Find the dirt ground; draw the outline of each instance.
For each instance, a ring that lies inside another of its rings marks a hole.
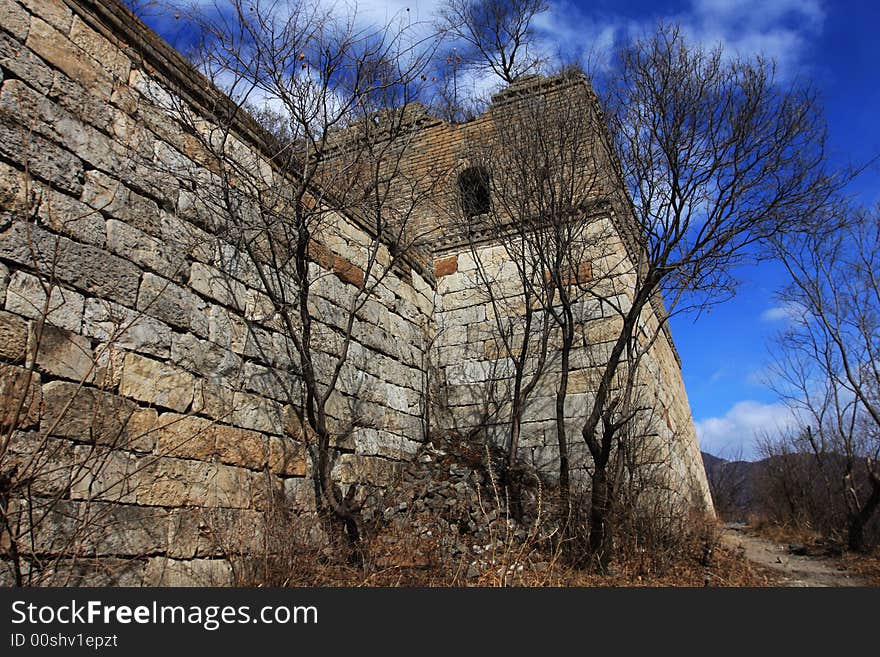
[[[836,557],[820,556],[804,556],[792,554],[789,545],[777,543],[749,533],[746,525],[739,523],[727,523],[722,536],[723,543],[732,549],[740,550],[747,559],[777,574],[779,586],[800,587],[843,587],[870,586],[871,582],[850,571],[842,559]]]

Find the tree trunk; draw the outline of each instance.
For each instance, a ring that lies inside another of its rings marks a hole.
[[[556,424],[559,454],[559,474],[560,504],[565,516],[564,530],[567,530],[570,513],[570,472],[565,421],[565,404],[567,393],[570,363],[570,353],[573,340],[573,331],[570,323],[563,327],[563,340],[561,356],[561,372],[560,381],[556,396]]]
[[[867,467],[871,485],[871,494],[858,511],[850,514],[848,532],[848,546],[849,550],[860,553],[865,553],[869,551],[869,547],[865,533],[866,526],[880,506],[880,478],[873,470],[870,461]]]
[[[591,480],[592,487],[591,494],[589,546],[590,553],[603,573],[607,569],[611,556],[612,531],[609,525],[609,485],[607,469],[607,463],[595,467]]]

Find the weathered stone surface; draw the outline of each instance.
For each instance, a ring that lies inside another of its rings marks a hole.
[[[10,228],[0,234],[0,255],[23,265],[52,273],[57,279],[99,297],[117,301],[121,303],[129,302],[136,297],[140,278],[140,270],[129,262],[100,249],[75,242],[67,238],[54,235],[40,228],[17,220]]]
[[[74,44],[63,34],[39,18],[33,16],[26,45],[43,59],[60,69],[71,78],[81,81],[91,92],[105,98],[109,98],[112,88],[112,84],[108,75],[81,49]]]
[[[225,387],[219,384],[204,380],[198,380],[195,385],[192,411],[221,422],[231,423],[234,405],[234,399],[235,391],[231,388]]]
[[[18,40],[23,41],[26,39],[30,23],[30,16],[22,7],[13,0],[0,0],[0,22],[5,30],[12,34]]]
[[[284,430],[286,413],[282,404],[268,399],[242,392],[235,392],[233,399],[233,423],[241,427],[272,434],[282,434]]]
[[[227,306],[239,311],[244,311],[247,305],[248,299],[247,289],[245,285],[219,270],[204,264],[196,262],[191,266],[189,286],[193,289],[225,306]]]
[[[173,512],[170,517],[170,531],[168,541],[168,556],[180,559],[191,559],[195,557],[214,557],[229,553],[262,554],[265,549],[263,541],[263,530],[267,519],[261,512],[245,509],[220,509],[180,509]]]
[[[283,402],[301,398],[302,386],[301,380],[293,374],[270,368],[249,361],[244,364],[244,387],[248,391]]]
[[[295,477],[284,480],[284,492],[286,501],[296,510],[308,512],[314,512],[317,510],[314,481],[310,478],[302,477]]]
[[[156,450],[160,455],[211,461],[216,459],[226,464],[235,465],[254,470],[261,470],[266,464],[269,458],[268,439],[260,433],[217,423],[205,418],[165,413],[160,417]]]
[[[200,339],[190,334],[177,334],[173,337],[171,352],[171,360],[177,365],[198,375],[218,382],[225,381],[232,384],[241,378],[244,370],[244,363],[236,354],[209,341]]]
[[[84,300],[82,295],[61,287],[50,287],[50,295],[47,300],[46,292],[39,278],[17,270],[12,276],[7,289],[5,308],[9,311],[33,319],[39,319],[45,314],[47,323],[72,331],[79,331],[82,323]]]
[[[0,301],[4,301],[6,297],[6,292],[9,284],[10,276],[8,268],[0,261]]]
[[[195,416],[172,413],[163,413],[159,418],[156,434],[156,453],[162,456],[196,459],[207,461],[211,461],[215,455],[215,439],[213,431],[214,421]]]
[[[144,313],[131,310],[113,302],[89,298],[85,303],[83,321],[83,333],[88,336],[111,344],[115,347],[139,352],[163,358],[169,358],[171,349],[172,333],[170,327]]]
[[[93,170],[85,173],[82,201],[91,207],[108,215],[119,219],[128,225],[151,235],[159,235],[161,226],[159,208],[155,201],[146,198],[132,191],[124,184],[99,171]]]
[[[302,476],[306,474],[308,467],[307,455],[304,443],[296,441],[288,437],[269,436],[269,455],[268,464],[271,471],[276,474],[288,476]]]
[[[30,174],[76,196],[81,193],[83,165],[80,159],[39,135],[29,131],[26,127],[11,121],[7,111],[0,111],[0,152],[23,168],[27,168]],[[2,33],[0,33],[0,45],[2,45]]]
[[[40,425],[41,432],[48,436],[64,437],[75,441],[137,451],[151,451],[155,442],[156,411],[149,409],[140,409],[134,402],[106,392],[72,383],[54,381],[43,385],[44,404],[45,410]]]
[[[231,565],[227,561],[220,559],[195,559],[183,561],[171,559],[164,557],[149,558],[143,578],[152,585],[174,587],[196,587],[229,586],[233,584],[233,573]]]
[[[48,91],[51,86],[53,77],[52,70],[29,49],[19,41],[0,30],[0,60],[4,61],[4,66],[22,79],[27,80],[29,84],[40,91]]]
[[[0,431],[5,432],[12,428],[25,429],[35,426],[39,422],[42,411],[42,396],[39,374],[32,372],[27,369],[11,365],[0,364]]]
[[[335,481],[345,484],[368,482],[373,485],[382,486],[388,486],[392,484],[399,473],[399,464],[385,459],[354,454],[343,454],[337,460],[332,472]]]
[[[66,149],[94,167],[113,169],[118,161],[128,156],[117,143],[79,118],[72,115],[60,105],[47,97],[36,92],[19,80],[9,80],[4,83],[0,99],[0,106],[4,112],[16,117],[20,124],[42,135],[53,142],[59,143]]]
[[[71,485],[71,499],[92,499],[129,504],[169,507],[191,506],[249,508],[253,501],[253,473],[241,468],[187,459],[160,457],[149,455],[136,456],[115,450],[97,452],[89,446],[80,445],[75,448],[75,457],[84,464],[81,477]]]
[[[149,315],[178,328],[186,330],[191,330],[201,337],[208,337],[209,329],[209,323],[205,313],[207,304],[196,295],[184,289],[167,280],[148,272],[144,276],[137,299],[137,309]]]
[[[16,363],[24,361],[27,352],[28,324],[18,316],[0,310],[0,359],[10,362]]]
[[[193,398],[193,388],[194,380],[191,374],[177,368],[130,352],[125,358],[122,375],[119,386],[120,394],[157,406],[182,412],[188,408]]]
[[[111,504],[96,502],[88,503],[59,500],[43,515],[38,516],[39,522],[31,526],[28,514],[22,514],[22,531],[33,537],[33,545],[29,541],[26,550],[37,554],[54,553],[75,553],[79,556],[140,556],[164,551],[168,537],[168,512],[163,509]]]
[[[181,252],[170,249],[159,240],[125,223],[111,219],[106,224],[108,250],[120,256],[127,257],[140,266],[153,271],[167,278],[178,281],[183,281],[187,278],[188,265]]]
[[[356,453],[368,456],[379,456],[399,460],[409,460],[418,452],[422,445],[420,443],[389,432],[370,428],[357,428],[354,434]]]
[[[103,248],[106,241],[104,219],[99,213],[77,200],[48,188],[41,188],[39,192],[39,203],[36,209],[36,213],[40,220],[54,231],[64,234],[86,243]]]
[[[145,565],[143,559],[103,557],[78,557],[74,559],[51,559],[45,568],[35,572],[35,581],[44,586],[69,587],[73,586],[88,587],[107,587],[111,586],[128,587],[137,587],[145,585],[144,572]]]
[[[73,444],[69,441],[52,438],[35,431],[16,431],[12,435],[4,462],[4,467],[11,469],[17,467],[17,478],[29,480],[30,490],[33,495],[59,499],[65,496],[70,487],[71,478],[77,471]]]
[[[62,3],[59,3],[54,0],[19,0],[32,14],[38,16],[64,34],[70,29],[72,17],[72,13],[69,7]]]
[[[41,371],[55,376],[80,382],[89,383],[94,379],[95,359],[89,340],[77,334],[45,324],[40,331],[35,323],[32,328],[29,338],[30,342],[30,353],[33,354],[37,365]]]
[[[259,432],[222,425],[216,425],[213,430],[215,441],[215,449],[218,457],[221,462],[254,470],[260,470],[265,467],[271,455],[268,438]],[[292,459],[288,467],[294,469],[294,463]]]
[[[98,63],[115,78],[128,81],[131,62],[116,46],[89,27],[77,15],[73,19],[70,29],[70,40]]]
[[[193,411],[210,417],[227,424],[268,434],[282,435],[290,413],[283,404],[259,396],[238,391],[204,380],[197,382],[193,406]]]

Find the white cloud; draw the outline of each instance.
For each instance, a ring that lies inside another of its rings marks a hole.
[[[803,306],[797,303],[785,303],[780,305],[771,307],[763,311],[760,315],[761,321],[768,322],[792,322],[804,316],[805,310]]]
[[[647,17],[637,21],[610,14],[600,16],[585,13],[566,0],[552,1],[550,11],[536,19],[536,25],[543,37],[542,49],[552,54],[561,53],[566,59],[593,57],[592,63],[601,67],[607,65],[614,45],[628,36],[651,31],[658,19],[679,23],[689,40],[711,47],[721,44],[727,53],[745,56],[763,55],[776,60],[780,75],[785,76],[793,72],[807,50],[810,40],[821,33],[826,16],[820,0],[692,0],[685,10],[675,14]]]
[[[826,14],[819,0],[692,0],[690,10],[675,18],[681,22],[686,32],[691,38],[708,45],[722,44],[727,51],[744,56],[760,54],[776,59],[781,75],[789,74],[806,51],[810,40],[821,32]]]
[[[744,458],[755,458],[755,437],[762,433],[773,435],[797,426],[797,417],[792,409],[781,403],[768,404],[751,400],[739,401],[721,417],[712,417],[696,422],[696,428],[701,450],[717,455],[736,454],[741,451]]]

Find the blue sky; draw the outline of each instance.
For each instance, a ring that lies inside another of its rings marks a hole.
[[[730,51],[745,55],[762,53],[777,60],[781,78],[809,82],[819,91],[825,107],[833,162],[841,165],[862,164],[880,155],[880,41],[875,34],[880,22],[880,4],[867,0],[690,0],[670,1],[628,0],[550,0],[551,10],[537,21],[544,51],[570,59],[589,58],[600,66],[614,44],[627,35],[648,29],[660,19],[677,20],[691,39],[710,45],[720,42]],[[754,458],[753,439],[755,429],[775,430],[791,422],[791,415],[766,384],[765,371],[770,360],[771,338],[785,324],[785,313],[773,296],[786,279],[779,266],[769,263],[739,269],[741,285],[735,298],[699,317],[675,317],[671,326],[682,359],[684,377],[702,448],[720,456]],[[357,4],[362,20],[380,23],[404,12],[410,20],[429,20],[440,1],[363,0]],[[880,202],[880,169],[876,165],[861,176],[851,189],[858,201],[869,206]],[[166,13],[163,17],[148,17],[146,21],[178,48],[186,42],[179,23]]]

